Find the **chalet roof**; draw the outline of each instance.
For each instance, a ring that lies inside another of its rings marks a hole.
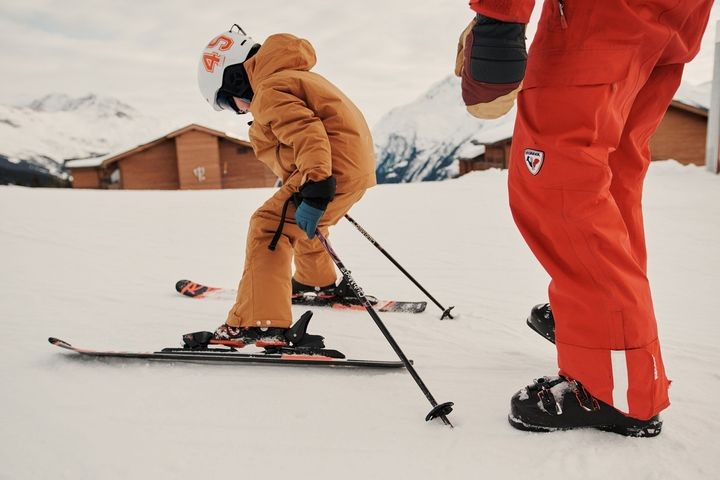
[[[672,106],[680,107],[681,105],[698,108],[692,113],[706,114],[710,107],[712,88],[712,82],[706,82],[698,85],[694,85],[687,82],[682,82],[674,96]]]
[[[699,107],[694,105],[687,104],[679,100],[673,100],[670,105],[670,108],[675,108],[695,114],[707,118],[708,116],[708,109],[703,107]]]
[[[477,143],[471,140],[462,145],[457,151],[456,155],[458,159],[463,160],[472,159],[476,158],[485,153],[485,145]]]
[[[232,136],[226,133],[196,124],[191,124],[171,132],[164,136],[139,145],[123,152],[109,154],[88,159],[74,160],[65,162],[65,167],[70,168],[96,168],[101,166],[105,167],[120,160],[153,147],[165,141],[173,139],[178,136],[190,131],[199,131],[222,138],[247,147],[251,146],[249,142]]]
[[[107,155],[103,156],[88,158],[84,159],[70,160],[64,162],[64,166],[67,168],[95,168],[101,164],[103,159],[107,157]]]
[[[511,139],[513,134],[516,112],[515,108],[497,124],[489,123],[460,147],[456,156],[460,159],[470,159],[475,158],[485,152],[485,146],[491,145]]]

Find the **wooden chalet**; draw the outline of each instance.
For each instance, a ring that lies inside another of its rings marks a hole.
[[[257,159],[249,143],[203,126],[192,124],[157,139],[121,153],[93,159],[67,161],[65,166],[71,171],[73,188],[118,189],[211,189],[265,187],[273,186],[277,179],[270,169]]]
[[[510,151],[514,122],[514,115],[513,118],[508,119],[494,127],[489,128],[485,128],[458,151],[459,169],[459,176],[463,175],[471,171],[486,170],[492,168],[507,169],[510,156]]]
[[[673,100],[662,121],[651,140],[650,145],[652,160],[660,160],[673,159],[683,164],[705,165],[708,113],[707,109],[689,105]]]

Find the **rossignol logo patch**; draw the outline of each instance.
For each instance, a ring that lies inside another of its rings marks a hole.
[[[537,150],[530,149],[526,149],[524,153],[524,159],[527,167],[532,175],[537,175],[542,167],[544,160],[544,152]]]

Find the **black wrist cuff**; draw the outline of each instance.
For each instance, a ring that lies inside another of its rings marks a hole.
[[[477,12],[476,17],[476,24],[486,24],[503,23],[500,21],[483,15]]]
[[[331,176],[322,181],[316,182],[310,180],[300,187],[299,192],[304,202],[313,207],[321,210],[325,210],[329,202],[333,200],[336,190],[336,180],[334,176]]]

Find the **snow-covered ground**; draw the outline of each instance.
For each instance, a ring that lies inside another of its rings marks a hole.
[[[455,401],[454,430],[422,420],[430,407],[408,373],[321,369],[82,360],[47,344],[47,336],[56,336],[86,347],[144,350],[179,344],[182,332],[214,328],[223,321],[229,305],[223,301],[195,301],[179,297],[172,287],[182,277],[234,287],[241,272],[247,219],[270,189],[184,192],[79,191],[0,187],[0,313],[3,341],[0,363],[0,479],[244,478],[429,479],[519,478],[678,479],[716,478],[720,465],[717,449],[720,343],[717,290],[720,277],[720,178],[697,168],[666,162],[653,164],[647,181],[645,207],[649,245],[649,266],[667,367],[673,382],[663,435],[654,439],[630,439],[594,430],[534,435],[513,430],[506,421],[510,395],[535,377],[556,372],[553,346],[525,327],[524,319],[531,305],[545,300],[547,279],[514,228],[507,205],[506,171],[477,172],[457,180],[433,183],[390,185],[373,188],[351,214],[443,303],[455,305],[462,318],[443,322],[432,304],[423,315],[386,314],[381,315],[439,402]],[[331,233],[335,249],[367,292],[382,297],[421,299],[421,294],[346,221]],[[310,328],[351,357],[393,359],[394,354],[366,313],[317,310]]]

